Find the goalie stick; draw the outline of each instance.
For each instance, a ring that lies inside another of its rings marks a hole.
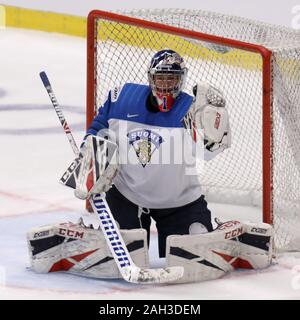
[[[105,198],[105,194],[93,194],[89,200],[94,212],[98,217],[100,222],[100,226],[106,240],[109,248],[112,254],[122,276],[126,281],[134,283],[164,283],[176,281],[182,277],[184,270],[182,266],[176,266],[165,268],[151,269],[141,268],[135,265],[131,258],[126,246],[107,203]],[[40,73],[41,79],[47,91],[57,115],[70,143],[75,155],[80,158],[80,154],[74,138],[68,125],[61,109],[55,96],[48,78],[44,71]]]

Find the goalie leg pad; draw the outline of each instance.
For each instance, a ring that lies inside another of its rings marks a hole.
[[[167,254],[166,258],[167,262],[167,266],[179,265],[184,267],[184,274],[182,278],[178,280],[178,283],[195,282],[216,279],[221,277],[230,271],[234,270],[233,266],[221,256],[224,254],[228,256],[238,255],[238,247],[236,241],[230,241],[228,240],[244,232],[244,228],[242,224],[236,221],[234,224],[225,230],[216,230],[212,232],[204,234],[189,235],[169,236],[167,240]]]
[[[240,251],[239,258],[240,262],[238,266],[239,268],[258,269],[266,268],[270,265],[272,261],[273,247],[272,248],[274,234],[274,230],[272,226],[268,224],[264,223],[255,223],[247,222],[242,224],[245,226],[245,233],[239,236],[238,240],[240,244]]]
[[[210,280],[219,278],[235,269],[240,268],[258,269],[267,267],[271,264],[273,230],[272,226],[265,224],[241,223],[237,221],[231,221],[223,224],[212,232],[204,234],[192,235],[177,235],[169,236],[167,240],[167,266],[183,266],[185,271],[183,277],[176,282],[183,283]]]
[[[30,230],[27,234],[27,240],[29,251],[29,255],[32,269],[37,272],[44,273],[60,271],[97,278],[122,278],[122,277],[106,243],[103,233],[99,230],[91,229],[75,224],[69,222],[60,224],[48,225]],[[127,247],[135,264],[143,268],[149,267],[149,263],[146,231],[143,229],[134,229],[132,230],[120,230]]]

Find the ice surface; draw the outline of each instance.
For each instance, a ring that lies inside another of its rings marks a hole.
[[[89,279],[63,273],[37,274],[28,269],[28,255],[25,235],[28,229],[53,222],[77,221],[78,217],[84,212],[83,202],[74,198],[72,190],[61,186],[57,181],[73,159],[73,153],[56,117],[39,77],[39,72],[43,70],[47,72],[58,100],[64,109],[66,118],[72,129],[78,144],[84,134],[85,90],[85,40],[61,35],[13,29],[0,30],[0,139],[1,143],[0,192],[0,299],[168,299],[300,299],[299,267],[300,256],[283,256],[278,259],[278,263],[265,270],[257,271],[236,271],[221,279],[200,283],[171,286],[167,285],[134,285],[121,280],[101,280]],[[225,219],[240,218],[259,221],[259,209],[210,203],[210,208],[215,216]],[[157,256],[157,243],[156,234],[153,229],[150,253],[152,266],[162,265]]]

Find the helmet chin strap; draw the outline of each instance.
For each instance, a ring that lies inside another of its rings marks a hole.
[[[175,102],[175,99],[172,94],[168,94],[164,93],[165,94],[157,93],[155,95],[158,105],[159,110],[162,112],[167,112],[171,109]]]

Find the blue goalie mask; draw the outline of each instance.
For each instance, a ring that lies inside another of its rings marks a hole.
[[[187,69],[182,58],[179,54],[172,50],[161,50],[155,54],[151,60],[149,69],[148,70],[148,78],[150,86],[152,90],[153,95],[156,97],[160,111],[165,112],[169,111],[172,107],[174,103],[176,98],[181,91],[184,86],[186,78]]]

